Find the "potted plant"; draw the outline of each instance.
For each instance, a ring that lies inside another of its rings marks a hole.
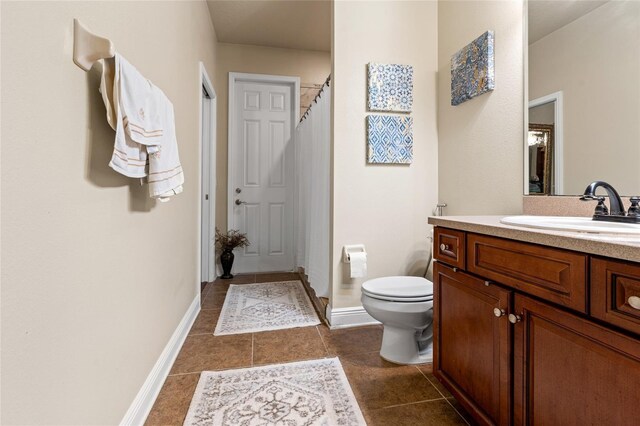
[[[230,230],[223,234],[216,226],[215,237],[216,248],[221,251],[220,260],[223,270],[222,279],[229,279],[233,278],[231,271],[234,259],[233,250],[238,247],[242,248],[250,245],[246,235],[238,230]]]

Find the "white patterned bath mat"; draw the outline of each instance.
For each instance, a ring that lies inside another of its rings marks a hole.
[[[202,372],[184,424],[186,426],[206,425],[285,426],[330,426],[334,425],[353,426],[367,425],[365,421],[338,358],[324,359],[233,370],[210,372]]]
[[[279,282],[237,285],[231,285],[227,293],[220,316],[213,335],[224,335],[266,331],[317,325],[320,321],[300,281],[285,281]]]

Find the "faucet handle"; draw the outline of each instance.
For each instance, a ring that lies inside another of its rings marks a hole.
[[[604,203],[605,199],[606,198],[602,196],[588,195],[584,195],[580,197],[580,200],[585,201],[592,201],[590,200],[598,201],[598,203],[595,209],[594,214],[597,215],[606,215],[610,214],[608,209]]]
[[[596,198],[598,202],[597,206],[596,206],[594,214],[607,215],[609,215],[609,211],[605,204],[604,205],[605,197],[596,197]]]
[[[640,197],[636,196],[630,198],[631,205],[629,207],[627,215],[630,216],[640,217],[640,207],[639,205],[640,201]]]

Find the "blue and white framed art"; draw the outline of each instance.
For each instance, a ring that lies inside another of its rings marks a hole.
[[[494,55],[494,35],[493,31],[487,31],[479,37],[453,55],[451,59],[451,105],[455,106],[484,93],[494,90],[495,86]]]
[[[368,154],[367,159],[369,164],[411,164],[413,155],[413,140],[412,127],[413,121],[412,117],[406,116],[374,115],[368,115],[367,120]]]
[[[373,111],[411,112],[413,100],[413,67],[409,65],[368,63],[368,110]]]

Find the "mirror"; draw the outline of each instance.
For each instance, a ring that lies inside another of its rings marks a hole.
[[[529,0],[528,5],[528,78],[529,108],[526,119],[529,127],[525,143],[525,195],[581,195],[589,183],[596,180],[603,180],[614,186],[621,195],[640,195],[640,2],[634,0],[620,1],[563,1]]]

